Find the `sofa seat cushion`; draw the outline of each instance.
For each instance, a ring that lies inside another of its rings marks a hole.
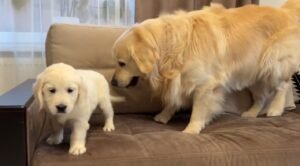
[[[68,137],[65,137],[64,143],[60,145],[54,146],[47,145],[44,140],[37,148],[34,157],[33,166],[94,166],[103,165],[107,166],[112,165],[128,166],[155,165],[206,165],[217,166],[221,165],[240,166],[248,165],[246,166],[257,165],[266,166],[299,165],[300,161],[300,112],[294,111],[286,112],[282,117],[266,118],[268,117],[252,118],[243,118],[234,114],[225,114],[218,117],[198,135],[185,134],[180,131],[184,129],[189,120],[189,115],[184,113],[177,113],[175,117],[166,125],[153,122],[153,114],[123,114],[115,116],[116,131],[109,133],[102,132],[103,120],[97,115],[93,116],[87,138],[87,152],[80,156],[73,156],[68,154],[69,142]]]

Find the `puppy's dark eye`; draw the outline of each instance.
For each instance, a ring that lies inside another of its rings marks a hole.
[[[67,91],[68,93],[72,93],[74,90],[70,88],[68,88]]]
[[[56,92],[56,89],[52,88],[54,89],[50,89],[49,92],[53,94]]]
[[[120,67],[124,67],[126,64],[123,62],[118,62],[118,63]]]

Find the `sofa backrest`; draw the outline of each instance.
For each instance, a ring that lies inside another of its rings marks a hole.
[[[112,27],[85,25],[56,24],[51,26],[47,36],[46,45],[46,63],[48,67],[50,64],[61,62],[69,64],[78,69],[85,69],[94,70],[101,73],[106,77],[107,81],[111,80],[114,70],[116,64],[111,53],[113,44],[118,37],[126,30],[126,27]],[[126,89],[111,87],[111,91],[112,95],[123,96],[126,98],[126,102],[114,103],[115,113],[126,113],[149,112],[156,112],[161,110],[161,104],[159,100],[151,95],[150,87],[146,81],[141,80],[137,86],[130,89]]]
[[[110,81],[112,77],[116,63],[111,55],[113,43],[126,29],[126,27],[118,27],[81,25],[56,24],[51,27],[48,33],[46,43],[46,60],[47,66],[54,63],[63,62],[69,64],[79,69],[87,69],[94,70],[103,74],[108,81]],[[111,87],[111,94],[119,96],[123,96],[126,98],[126,102],[118,103],[114,103],[115,113],[149,113],[161,111],[162,105],[159,99],[152,96],[150,87],[147,81],[140,79],[139,83],[136,87],[129,89]],[[246,90],[240,92],[236,92],[227,96],[223,109],[228,112],[240,113],[249,108],[252,102],[250,93]],[[295,108],[292,91],[292,88],[289,88],[289,92],[286,97],[286,108]]]
[[[126,29],[126,27],[103,27],[80,25],[56,24],[51,26],[47,36],[46,45],[46,61],[48,65],[59,62],[64,62],[78,68],[98,69],[103,68],[113,68],[115,65],[111,55],[111,50],[112,46],[115,41]]]

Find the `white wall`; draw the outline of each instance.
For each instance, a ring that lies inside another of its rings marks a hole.
[[[260,5],[267,6],[279,7],[280,6],[285,2],[287,1],[285,0],[260,0]]]

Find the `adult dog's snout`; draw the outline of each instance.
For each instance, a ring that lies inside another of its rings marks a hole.
[[[111,85],[112,85],[116,87],[125,88],[133,87],[137,85],[139,78],[138,76],[129,77],[125,79],[118,80],[114,75],[111,81]]]
[[[132,77],[131,81],[129,83],[126,87],[128,88],[129,87],[133,87],[137,85],[139,78],[140,77],[135,77],[137,76],[133,77]]]
[[[116,79],[115,78],[114,76],[112,80],[111,79],[111,84],[114,86],[118,86],[118,83]]]
[[[67,106],[63,104],[60,104],[56,106],[57,112],[60,113],[66,113],[66,110]]]

